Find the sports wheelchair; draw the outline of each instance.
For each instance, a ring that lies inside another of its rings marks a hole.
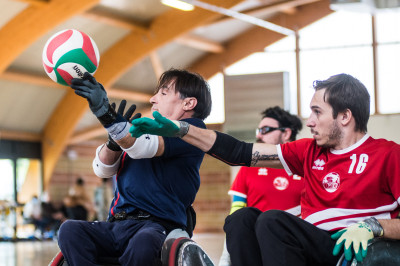
[[[167,236],[162,247],[160,265],[165,266],[214,266],[213,262],[206,253],[196,242],[191,239],[196,222],[196,214],[193,208],[189,207],[187,211],[187,227],[185,231],[179,228],[171,231]],[[117,257],[98,257],[98,264],[102,266],[115,266],[120,264]],[[68,266],[68,264],[60,250],[55,256],[49,264],[49,266]]]
[[[367,256],[363,260],[362,262],[357,262],[355,258],[350,261],[345,260],[343,253],[336,266],[395,266],[400,265],[400,240],[395,240],[379,238],[375,238],[370,242],[368,244]]]

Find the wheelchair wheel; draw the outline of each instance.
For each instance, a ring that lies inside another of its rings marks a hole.
[[[368,244],[367,256],[363,260],[362,262],[358,262],[354,257],[350,263],[344,259],[344,253],[341,257],[336,266],[392,266],[396,266],[400,265],[400,241],[398,240],[384,239],[376,238]]]
[[[167,240],[164,244],[162,248],[161,257],[162,265],[165,266],[214,266],[213,262],[201,247],[195,242],[189,238],[185,237],[178,238],[172,238]]]
[[[65,259],[63,255],[60,250],[51,261],[48,266],[68,266],[68,262]],[[118,258],[112,257],[100,257],[98,260],[100,266],[116,266],[120,265],[118,261]]]
[[[48,266],[66,266],[68,265],[63,255],[60,250],[60,252],[57,253],[51,261]]]

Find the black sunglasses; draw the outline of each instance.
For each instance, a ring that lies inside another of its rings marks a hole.
[[[279,131],[284,132],[286,128],[282,127],[277,128],[273,127],[266,126],[259,128],[256,129],[256,134],[260,133],[260,134],[264,135],[268,133],[276,130],[281,130]]]

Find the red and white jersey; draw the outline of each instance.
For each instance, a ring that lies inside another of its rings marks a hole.
[[[272,209],[284,210],[289,212],[296,216],[300,216],[300,202],[301,194],[304,188],[304,179],[298,175],[289,176],[284,169],[283,169],[248,167],[241,167],[236,177],[228,194],[238,196],[246,199],[248,207],[254,207],[264,212],[264,211]]]
[[[347,227],[352,224],[363,220],[373,215],[378,219],[389,219],[394,218],[399,214],[400,192],[400,145],[383,139],[375,139],[366,134],[362,139],[353,145],[343,150],[334,150],[317,146],[314,139],[303,139],[285,144],[277,145],[279,157],[288,174],[297,174],[303,176],[305,180],[305,193],[301,200],[302,218],[322,229],[330,231]]]

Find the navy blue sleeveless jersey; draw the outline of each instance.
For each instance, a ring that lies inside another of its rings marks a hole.
[[[164,219],[186,226],[186,210],[194,201],[195,197],[200,185],[200,180],[199,169],[204,156],[204,152],[178,138],[174,138],[164,137],[165,147],[164,153],[162,156],[145,159],[132,159],[124,152],[122,156],[118,172],[116,176],[116,186],[114,198],[111,204],[109,215],[113,216],[116,213],[124,211],[129,214],[137,208],[144,210],[159,218]],[[202,120],[195,118],[191,118],[182,120],[201,128],[205,128],[205,124]]]

